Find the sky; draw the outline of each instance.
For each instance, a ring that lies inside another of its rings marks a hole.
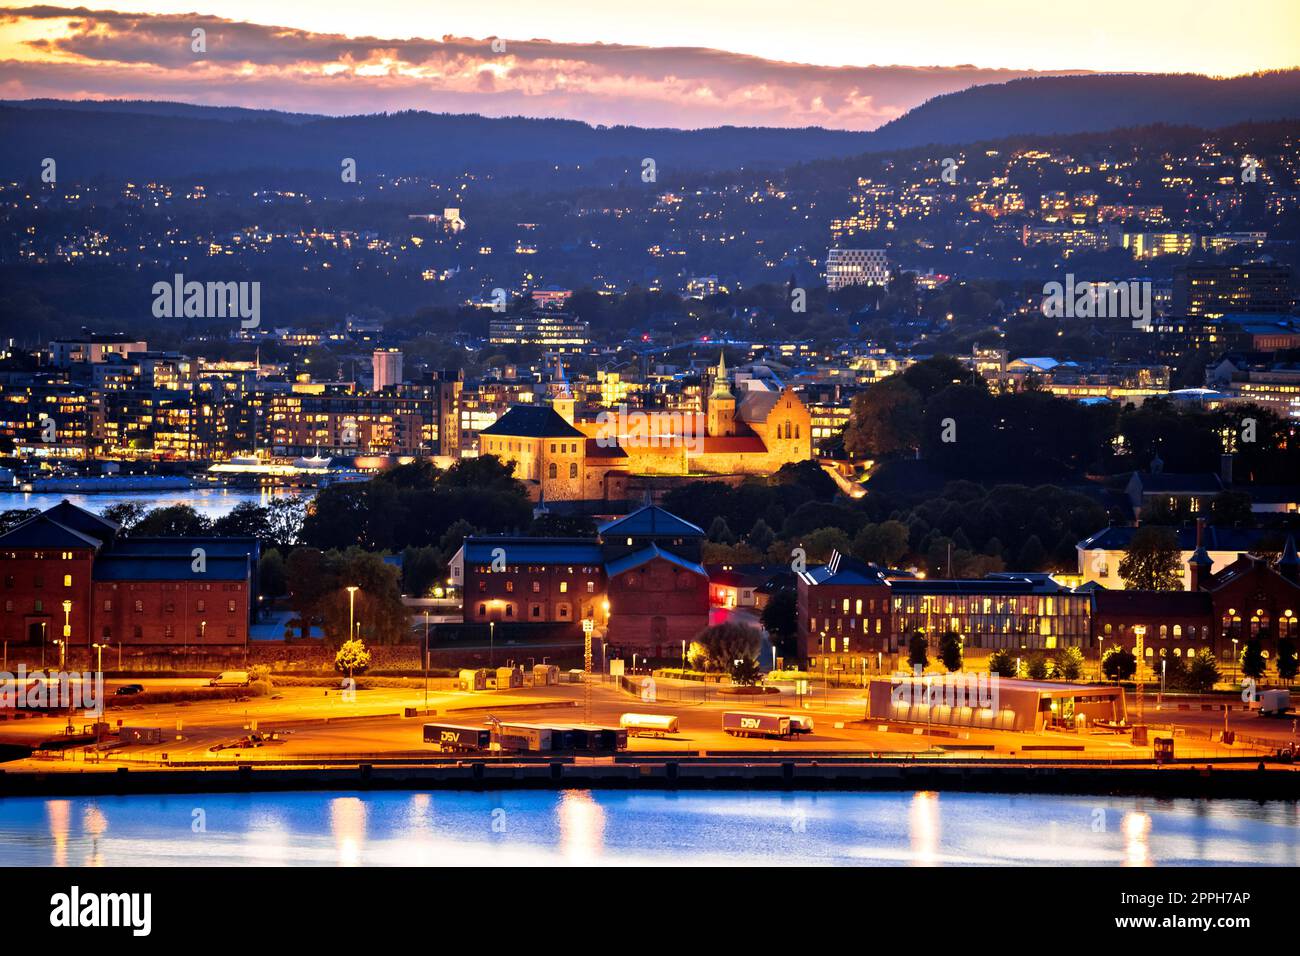
[[[927,0],[915,4],[866,0],[465,0],[390,0],[105,0],[85,6],[55,3],[28,6],[0,0],[0,98],[142,98],[335,114],[405,109],[574,118],[594,123],[693,128],[725,124],[874,129],[935,95],[1039,73],[1118,72],[1192,72],[1223,76],[1296,66],[1300,19],[1298,0],[1256,0],[1239,7],[1201,0],[1090,0],[1085,4],[1040,0]],[[192,51],[192,30],[206,30],[206,51]]]

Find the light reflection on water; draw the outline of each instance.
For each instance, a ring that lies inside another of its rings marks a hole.
[[[0,492],[0,511],[34,508],[44,510],[59,504],[64,498],[79,507],[100,515],[109,507],[126,502],[136,503],[147,509],[186,504],[210,519],[222,517],[242,502],[250,502],[265,507],[273,498],[315,494],[311,489],[281,488],[266,488],[255,490],[245,490],[221,487],[184,490],[139,491],[131,492],[83,494],[48,492],[36,493]]]
[[[952,793],[764,793],[565,790],[561,791],[236,794],[74,798],[10,798],[0,801],[0,865],[560,865],[758,864],[979,865],[1300,865],[1300,814],[1295,803]]]

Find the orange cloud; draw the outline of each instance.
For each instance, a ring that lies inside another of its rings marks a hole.
[[[0,11],[0,93],[7,98],[62,97],[162,99],[334,114],[406,109],[569,118],[595,123],[692,128],[729,124],[871,130],[932,97],[975,85],[1035,75],[1032,71],[898,66],[832,67],[776,61],[710,49],[505,40],[505,51],[495,53],[491,40],[459,37],[392,39],[324,34],[200,15],[156,15],[32,6]],[[206,52],[197,55],[190,48],[193,29],[206,30]]]

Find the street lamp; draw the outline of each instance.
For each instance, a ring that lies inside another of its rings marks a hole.
[[[97,655],[97,666],[96,668],[97,672],[102,673],[102,651],[106,645],[101,643],[93,643],[92,646],[96,651]]]
[[[47,640],[47,621],[41,621],[41,666],[43,670],[45,667],[45,651]]]
[[[59,669],[62,670],[66,659],[66,641],[61,639],[57,639],[53,642],[59,647]]]
[[[354,639],[355,625],[354,606],[355,592],[359,589],[358,586],[347,586],[346,589],[349,594],[349,639]]]
[[[1144,639],[1146,631],[1146,625],[1138,624],[1133,629],[1136,640],[1135,653],[1137,660],[1135,671],[1138,709],[1138,724],[1144,724],[1144,678],[1143,671],[1145,656],[1145,650]]]
[[[1233,663],[1232,682],[1237,684],[1238,647],[1239,639],[1234,637],[1231,641],[1233,645]]]
[[[429,654],[429,611],[427,606],[424,611],[425,634],[424,661],[424,702],[426,714],[428,710],[428,676]]]

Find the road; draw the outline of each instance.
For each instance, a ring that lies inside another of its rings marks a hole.
[[[584,723],[585,705],[582,685],[565,685],[481,692],[437,690],[429,694],[429,706],[438,716],[401,717],[406,707],[424,709],[423,689],[373,689],[346,695],[335,689],[290,687],[276,690],[276,697],[131,707],[109,712],[109,724],[162,729],[163,743],[148,745],[113,745],[98,765],[85,763],[87,750],[72,747],[61,760],[27,760],[8,763],[5,768],[45,770],[107,768],[134,760],[182,762],[392,758],[436,755],[436,750],[422,742],[422,723],[438,719],[484,727],[490,713],[501,720],[537,723]],[[886,724],[865,720],[866,701],[860,689],[833,689],[828,696],[800,701],[791,694],[688,701],[641,701],[609,682],[592,685],[590,721],[615,726],[623,712],[671,714],[679,718],[679,733],[664,737],[633,737],[629,742],[630,753],[677,753],[872,754],[940,752],[956,756],[1128,760],[1151,757],[1150,747],[1134,747],[1126,737],[1108,734],[1022,733]],[[797,711],[813,717],[816,732],[781,740],[731,737],[721,731],[721,713],[728,709]],[[1176,755],[1197,760],[1249,754],[1249,748],[1212,743],[1202,725],[1222,715],[1169,711],[1192,736],[1176,738]],[[66,723],[62,717],[23,720],[3,725],[0,736],[31,745],[58,735]],[[283,732],[279,740],[254,748],[238,743],[252,730]],[[1237,713],[1231,718],[1240,724],[1262,719]],[[666,693],[677,689],[675,682],[660,682]],[[1290,721],[1271,725],[1271,729],[1290,730]],[[1148,711],[1148,722],[1155,725],[1157,715]]]

